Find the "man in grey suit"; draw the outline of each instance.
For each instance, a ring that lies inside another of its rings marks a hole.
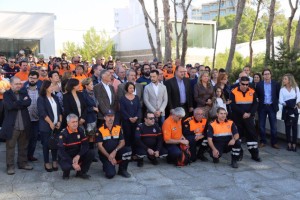
[[[110,109],[115,110],[116,100],[116,99],[113,87],[109,84],[111,80],[110,78],[111,78],[110,72],[107,70],[102,70],[100,74],[101,81],[99,84],[95,85],[94,90],[95,96],[98,102],[99,102],[98,109],[99,109],[98,116],[97,127],[100,127],[104,122],[104,117],[106,112]]]
[[[167,105],[168,101],[168,96],[166,86],[159,82],[158,77],[159,79],[159,71],[157,70],[152,70],[150,73],[151,83],[145,86],[144,91],[144,99],[145,107],[146,105],[148,111],[153,112],[159,125],[162,126],[163,123],[165,119],[165,109]]]

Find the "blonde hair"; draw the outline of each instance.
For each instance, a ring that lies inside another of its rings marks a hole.
[[[85,89],[87,85],[88,85],[92,82],[92,78],[88,77],[90,78],[87,78],[83,79],[81,83],[84,89]]]
[[[197,84],[202,84],[202,80],[201,80],[204,74],[205,76],[205,74],[208,75],[209,81],[208,79],[207,86],[207,87],[211,87],[210,76],[209,72],[205,71],[203,72],[201,72],[197,82],[199,83]]]
[[[282,79],[285,77],[287,77],[292,88],[294,88],[298,87],[298,86],[293,75],[289,73],[288,73],[284,75]],[[285,86],[283,83],[283,79],[282,81],[282,87],[286,87]]]

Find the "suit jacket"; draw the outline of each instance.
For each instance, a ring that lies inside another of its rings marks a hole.
[[[173,109],[181,106],[180,101],[180,97],[179,88],[177,82],[176,77],[173,77],[165,82],[168,94],[168,107],[169,109]],[[183,78],[184,83],[185,87],[186,97],[186,102],[188,106],[188,108],[193,107],[193,99],[191,93],[190,84],[190,80],[187,78]]]
[[[31,122],[28,110],[27,108],[31,105],[31,100],[26,90],[20,90],[19,93],[19,99],[18,101],[13,91],[10,89],[4,93],[3,98],[4,111],[5,113],[2,127],[0,137],[4,139],[8,139],[8,140],[12,138],[12,136],[15,124],[18,111],[19,110],[21,110],[21,113],[25,130],[27,137],[29,137],[30,131]],[[25,101],[24,98],[27,97]]]
[[[162,116],[165,116],[165,109],[167,105],[168,101],[168,95],[167,91],[166,86],[160,83],[158,83],[158,95],[156,96],[154,89],[151,82],[151,84],[146,85],[144,89],[144,100],[145,106],[146,106],[148,111],[153,112],[158,111],[162,112]]]
[[[77,115],[78,117],[79,115],[79,113],[76,102],[71,92],[68,92],[63,95],[63,99],[64,115],[64,120],[66,120],[66,117],[70,114],[72,113]],[[77,95],[79,99],[81,108],[81,116],[79,117],[79,121],[82,117],[82,119],[86,120],[87,112],[87,108],[86,103],[84,99],[83,95],[81,92],[77,92]]]
[[[143,106],[143,85],[142,85],[139,83],[135,83],[135,86],[136,94],[139,98],[141,107]],[[126,83],[121,83],[118,87],[117,94],[117,98],[118,102],[120,100],[122,96],[124,96],[126,92],[124,88]]]
[[[48,116],[53,123],[54,119],[54,113],[52,109],[51,105],[47,97],[45,96],[39,96],[37,100],[37,106],[39,117],[39,130],[45,132],[50,132],[51,130],[50,125],[45,121],[45,117]],[[57,117],[59,122],[59,117],[62,113],[62,109],[61,109],[59,101],[57,97],[53,94],[52,95],[57,105]]]
[[[94,85],[94,90],[95,96],[98,101],[99,105],[98,106],[99,110],[98,115],[98,119],[104,119],[104,114],[110,109],[116,110],[116,97],[115,95],[113,86],[109,85],[110,91],[111,89],[112,98],[112,102],[110,103],[108,95],[104,87],[102,82],[100,82],[100,83],[95,86]]]
[[[271,89],[272,101],[272,105],[273,109],[277,112],[279,109],[278,102],[279,104],[279,95],[280,87],[279,83],[273,80],[271,80]],[[259,101],[258,110],[262,109],[262,108],[264,105],[265,92],[264,91],[264,81],[260,81],[256,86],[256,94]]]

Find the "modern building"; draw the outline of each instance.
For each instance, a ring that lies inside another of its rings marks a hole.
[[[43,53],[46,58],[50,55],[54,55],[55,51],[54,24],[56,17],[53,13],[38,13],[20,12],[0,11],[0,22],[1,26],[0,37],[0,53],[4,53],[7,57],[11,56],[15,56],[22,48],[26,54],[32,53],[36,55],[39,53]]]

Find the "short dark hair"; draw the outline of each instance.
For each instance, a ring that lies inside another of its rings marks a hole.
[[[218,114],[221,110],[222,112],[222,110],[227,112],[225,108],[221,107],[219,107],[217,108],[217,112]]]
[[[270,69],[266,68],[264,70],[263,68],[262,75],[264,75],[264,72],[269,71],[272,76],[272,73]]]
[[[53,70],[49,72],[48,75],[49,78],[52,78],[53,74],[55,74],[55,73],[59,75],[58,71]]]
[[[244,76],[240,78],[240,82],[243,81],[250,81],[249,77]]]
[[[255,75],[259,76],[261,82],[262,78],[262,75],[259,73],[254,73],[253,77],[254,79],[254,76],[257,76]]]
[[[226,73],[226,70],[224,68],[220,68],[219,71],[219,73]]]
[[[150,73],[156,73],[158,76],[159,74],[158,70],[151,70]]]
[[[40,94],[42,96],[46,96],[47,92],[47,90],[51,85],[51,81],[47,80],[44,80],[40,89],[39,95]]]
[[[27,63],[27,64],[29,63],[25,60],[23,60],[19,62],[19,66],[22,66],[22,63]]]
[[[147,118],[148,114],[153,114],[154,116],[154,113],[149,111],[146,111],[144,115],[144,118]]]
[[[39,73],[36,71],[30,71],[28,75],[28,77],[31,76],[37,76],[38,79],[39,77]]]
[[[135,86],[134,83],[130,82],[127,82],[124,87],[125,91],[128,92],[128,89],[131,84],[134,88],[135,90]]]
[[[143,64],[141,68],[141,71],[144,72],[144,70],[145,66],[149,66],[150,68],[150,65],[146,63],[147,64]]]
[[[71,92],[75,86],[79,85],[79,80],[74,78],[70,78],[67,83],[65,89],[67,92]]]

